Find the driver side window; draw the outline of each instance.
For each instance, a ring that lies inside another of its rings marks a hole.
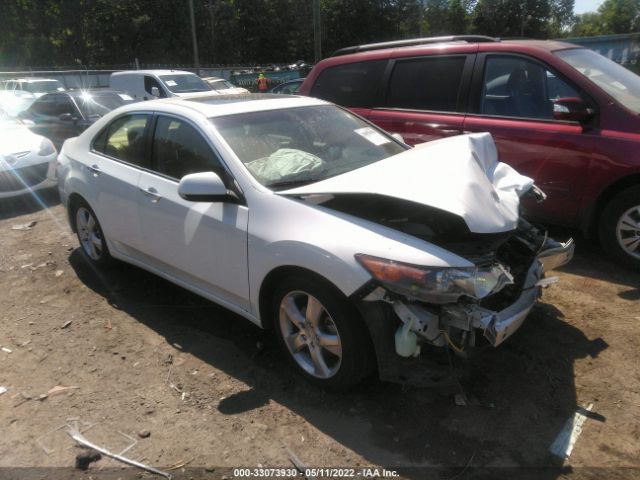
[[[553,120],[553,101],[558,98],[565,97],[580,97],[579,92],[538,63],[519,57],[497,56],[491,56],[486,59],[479,113],[492,116],[527,118],[545,120]]]
[[[221,163],[202,136],[195,128],[188,123],[179,119],[165,116],[159,116],[156,125],[153,146],[153,156],[155,171],[178,180],[184,176],[190,174],[210,171],[216,173],[225,179],[225,171]]]
[[[154,77],[148,76],[144,76],[144,83],[145,91],[150,95],[152,95],[152,88],[154,87],[158,88],[159,98],[166,98],[167,96],[164,90],[158,81]]]

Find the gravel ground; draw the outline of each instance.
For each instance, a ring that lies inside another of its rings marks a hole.
[[[557,273],[561,282],[547,289],[522,329],[498,349],[490,349],[461,364],[469,372],[462,384],[468,404],[458,407],[450,394],[370,381],[345,394],[327,393],[305,383],[288,368],[271,336],[239,317],[180,288],[137,268],[122,264],[108,273],[93,270],[84,260],[66,222],[64,210],[50,194],[47,208],[25,200],[0,203],[0,385],[9,389],[0,398],[0,478],[150,478],[154,476],[107,458],[92,462],[87,473],[74,468],[79,451],[65,431],[67,425],[77,426],[90,440],[116,453],[133,444],[124,456],[171,472],[177,478],[233,478],[233,467],[292,469],[291,451],[308,467],[344,467],[361,475],[361,468],[388,468],[409,479],[508,478],[638,478],[640,474],[640,363],[638,357],[640,338],[640,275],[603,260],[599,248],[578,237],[577,259]],[[594,405],[570,458],[562,463],[548,453],[549,447],[577,406]]]

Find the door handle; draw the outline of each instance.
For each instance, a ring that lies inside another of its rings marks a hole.
[[[93,165],[87,168],[93,173],[91,174],[95,177],[99,176],[101,172],[99,166],[96,164]]]
[[[150,197],[153,203],[157,203],[162,197],[157,191],[154,187],[149,187],[146,189],[140,188],[140,190],[145,196]]]
[[[454,136],[459,135],[463,133],[463,129],[459,128],[443,126],[435,126],[435,129],[445,136]]]
[[[463,130],[462,126],[458,127],[453,125],[434,122],[424,123],[423,125],[431,129],[436,131],[444,137],[459,135],[461,134]]]

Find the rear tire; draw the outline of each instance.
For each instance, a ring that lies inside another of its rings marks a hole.
[[[80,248],[85,258],[92,264],[100,268],[107,268],[113,265],[114,261],[109,252],[106,240],[96,215],[88,204],[83,200],[77,200],[74,204],[72,215],[74,226],[80,246]]]
[[[631,266],[636,269],[640,269],[640,186],[634,186],[622,192],[612,199],[605,207],[602,213],[599,228],[600,240],[607,254],[613,259],[622,265]]]
[[[324,388],[340,390],[348,389],[363,380],[372,371],[374,357],[368,330],[357,311],[337,288],[322,279],[304,275],[294,275],[283,280],[274,292],[272,311],[274,330],[279,343],[288,360],[297,371],[310,382]]]

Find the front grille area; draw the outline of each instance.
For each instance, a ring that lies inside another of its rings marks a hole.
[[[9,192],[22,190],[27,187],[31,187],[36,185],[43,181],[46,177],[48,166],[47,162],[33,166],[21,168],[0,172],[0,192]]]

